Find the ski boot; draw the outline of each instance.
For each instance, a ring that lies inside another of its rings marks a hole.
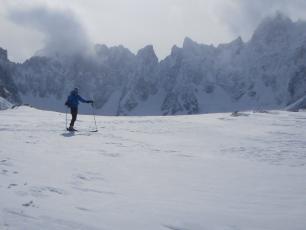
[[[77,130],[70,126],[70,127],[66,129],[70,132],[74,132],[77,131]]]

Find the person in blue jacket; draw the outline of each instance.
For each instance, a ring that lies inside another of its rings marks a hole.
[[[66,100],[65,105],[69,107],[71,112],[72,117],[69,128],[67,129],[70,131],[76,131],[74,128],[74,124],[77,118],[78,110],[79,101],[80,102],[85,103],[89,103],[93,104],[93,101],[91,100],[86,100],[81,97],[78,93],[78,88],[75,88],[70,94],[68,97],[67,102]]]

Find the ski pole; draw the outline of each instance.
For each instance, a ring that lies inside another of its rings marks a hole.
[[[68,110],[66,106],[66,117],[65,124],[67,130],[67,110]]]
[[[97,126],[95,114],[93,102],[91,106],[92,107],[92,111],[94,119],[94,123],[95,125],[96,131],[98,131],[98,127]]]

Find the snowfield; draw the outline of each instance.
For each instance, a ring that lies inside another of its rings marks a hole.
[[[275,111],[256,113],[251,112],[239,113],[234,116],[230,114],[216,114],[189,116],[165,117],[97,117],[99,133],[89,133],[94,124],[92,116],[79,116],[76,126],[80,131],[72,135],[65,130],[65,114],[37,110],[29,107],[20,107],[0,112],[0,229],[24,230],[88,230],[256,230],[306,230],[306,112],[295,113]]]

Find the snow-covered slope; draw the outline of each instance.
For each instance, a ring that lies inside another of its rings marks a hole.
[[[92,116],[79,116],[77,126],[81,131],[71,135],[64,130],[65,122],[65,114],[41,111],[26,107],[21,107],[0,112],[0,214],[0,229],[63,230],[91,229],[126,230],[201,230],[205,229],[214,230],[304,230],[306,225],[305,179],[306,175],[306,113],[273,112],[259,113],[214,114],[191,116],[161,117],[97,117],[99,133],[91,133],[87,131],[93,123]]]
[[[182,48],[174,46],[169,56],[159,62],[152,46],[147,46],[135,54],[122,46],[114,47],[108,47],[104,45],[96,45],[93,54],[80,56],[33,57],[22,64],[16,65],[12,74],[24,103],[29,103],[39,108],[60,111],[64,111],[63,103],[70,91],[75,86],[79,87],[83,96],[95,99],[98,113],[112,115],[157,115],[190,114],[256,109],[282,109],[306,95],[306,22],[294,22],[285,16],[279,14],[274,17],[265,19],[255,32],[250,41],[244,42],[239,38],[228,44],[224,44],[216,47],[196,43],[189,38],[185,39]]]

